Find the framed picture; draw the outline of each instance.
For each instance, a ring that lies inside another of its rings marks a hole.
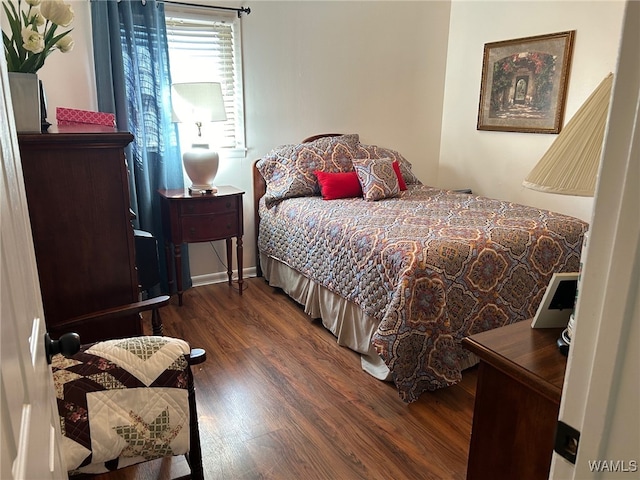
[[[550,34],[484,44],[483,64],[477,130],[485,130],[536,133],[559,133],[562,125],[575,30]]]
[[[570,272],[568,273],[554,273],[536,313],[531,325],[532,328],[549,328],[566,327],[575,304],[579,272]]]

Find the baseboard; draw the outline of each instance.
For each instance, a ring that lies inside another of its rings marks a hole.
[[[226,282],[228,281],[228,276],[226,271],[208,274],[192,276],[191,278],[193,287]],[[257,276],[255,267],[251,267],[243,270],[243,279]],[[236,280],[237,276],[234,271],[233,279]]]

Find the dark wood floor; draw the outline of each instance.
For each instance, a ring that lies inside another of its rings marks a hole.
[[[468,371],[459,385],[423,395],[418,402],[407,405],[400,400],[393,385],[375,379],[361,370],[359,358],[354,352],[338,346],[334,337],[317,321],[311,321],[299,306],[279,290],[271,288],[260,277],[245,280],[245,291],[239,296],[235,285],[219,284],[194,288],[184,293],[184,306],[178,307],[176,298],[163,311],[165,334],[186,339],[192,346],[206,348],[208,361],[194,368],[205,476],[209,479],[465,479],[476,378],[475,368]],[[128,468],[99,478],[103,480],[169,478],[189,471],[182,456]]]

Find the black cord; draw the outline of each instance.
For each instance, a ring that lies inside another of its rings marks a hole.
[[[247,290],[248,286],[247,282],[243,282],[243,286],[241,288],[239,283],[238,282],[238,278],[233,279],[233,273],[232,275],[232,287],[238,291],[242,290],[243,292]],[[214,242],[209,242],[210,245],[215,254],[219,261],[223,266],[224,268],[228,270],[228,266],[223,260],[220,256],[213,243]],[[237,284],[239,286],[234,288],[233,283]]]

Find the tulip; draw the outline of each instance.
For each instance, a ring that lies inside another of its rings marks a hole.
[[[44,39],[43,35],[27,27],[22,29],[21,33],[23,41],[23,48],[31,52],[36,53],[41,53],[44,49]]]
[[[74,12],[70,4],[62,0],[16,0],[1,0],[3,13],[7,16],[2,23],[4,28],[5,22],[10,28],[2,31],[5,54],[8,72],[36,73],[44,64],[45,60],[53,50],[59,50],[64,53],[69,52],[74,47],[74,39],[69,35],[71,29],[61,33],[55,31],[60,27],[67,27],[74,20]]]
[[[29,23],[36,26],[37,27],[43,26],[46,20],[38,10],[34,10],[28,20]]]
[[[66,4],[63,0],[42,0],[40,8],[41,14],[48,20],[57,25],[65,27],[69,25],[73,20],[74,16],[74,12],[70,4]]]
[[[64,37],[59,40],[56,44],[56,47],[63,53],[69,52],[73,48],[74,44],[74,41],[71,35],[65,35]]]

